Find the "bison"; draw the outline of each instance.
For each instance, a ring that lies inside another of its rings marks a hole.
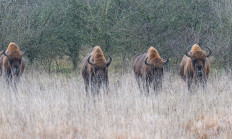
[[[91,91],[93,95],[98,94],[99,94],[99,90],[102,86],[104,90],[104,91],[108,93],[108,88],[109,84],[108,77],[108,68],[111,63],[112,59],[110,55],[108,55],[110,59],[108,60],[110,61],[106,61],[104,54],[102,50],[99,46],[95,46],[90,54],[84,58],[83,62],[82,71],[82,76],[84,80],[85,88],[87,96],[89,95],[89,85],[91,85]]]
[[[158,52],[154,47],[150,47],[148,50],[148,52],[141,55],[137,57],[134,61],[133,67],[134,69],[135,77],[138,83],[140,89],[146,90],[149,95],[149,88],[153,83],[154,90],[155,92],[159,91],[162,87],[163,69],[164,64],[168,62],[168,59],[164,60],[165,59],[161,58]],[[141,85],[142,82],[142,87]]]
[[[7,84],[9,84],[12,80],[15,86],[19,79],[23,72],[24,71],[25,63],[23,56],[25,52],[26,51],[20,51],[19,46],[13,42],[9,44],[8,48],[1,52],[0,53],[0,73],[5,79]]]
[[[187,82],[188,86],[188,88],[191,92],[192,86],[193,81],[195,85],[202,85],[203,87],[204,88],[207,82],[208,77],[210,70],[210,65],[208,57],[212,54],[211,50],[207,47],[208,51],[207,53],[201,49],[199,45],[195,44],[192,47],[190,52],[187,51],[191,48],[189,47],[187,48],[185,52],[185,54],[180,64],[180,69],[179,73],[183,80]]]

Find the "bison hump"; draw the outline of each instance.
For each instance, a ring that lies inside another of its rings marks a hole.
[[[104,56],[104,54],[102,50],[99,46],[98,46],[94,47],[94,49],[93,56],[95,61],[97,61],[99,59],[105,59]]]
[[[10,43],[8,46],[7,50],[8,52],[19,51],[19,48],[17,44],[15,43]]]
[[[150,47],[148,50],[147,54],[148,58],[148,60],[157,59],[158,58],[159,60],[160,56],[158,52],[157,49],[153,48],[155,47]]]

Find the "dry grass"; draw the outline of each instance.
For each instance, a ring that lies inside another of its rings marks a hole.
[[[157,95],[153,94],[147,97],[140,94],[137,84],[132,73],[128,73],[121,76],[117,75],[110,75],[110,95],[106,96],[102,95],[96,98],[87,99],[85,96],[84,87],[81,76],[76,76],[69,78],[60,75],[50,76],[44,73],[34,72],[24,75],[18,87],[17,93],[11,89],[6,89],[1,83],[0,112],[0,138],[100,138],[115,138],[119,139],[128,138],[219,138],[232,138],[232,90],[231,86],[232,82],[231,75],[224,73],[216,74],[211,77],[206,91],[199,90],[194,94],[189,94],[185,83],[176,75],[170,73],[166,73],[164,81],[163,91]]]

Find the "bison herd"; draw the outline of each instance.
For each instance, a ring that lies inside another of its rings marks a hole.
[[[165,59],[160,56],[158,51],[154,47],[150,47],[146,53],[140,55],[134,60],[133,67],[136,80],[141,91],[145,91],[149,95],[149,89],[152,85],[152,91],[157,92],[162,89],[163,75],[164,74],[163,69],[164,65],[168,63],[169,59]],[[183,79],[183,80],[187,82],[189,91],[192,91],[192,85],[196,86],[200,85],[204,88],[207,82],[207,80],[210,70],[210,64],[208,58],[211,54],[211,50],[206,46],[207,52],[202,50],[197,44],[193,44],[190,52],[188,47],[181,62],[180,67],[180,71],[179,73]],[[92,49],[92,53],[86,56],[83,61],[82,72],[82,76],[84,80],[85,88],[87,96],[89,95],[89,87],[93,95],[98,94],[101,87],[103,88],[104,92],[108,93],[109,82],[108,79],[108,67],[113,59],[109,55],[109,61],[105,60],[104,54],[99,46],[97,46]]]
[[[150,92],[149,88],[152,87],[152,91],[158,92],[162,89],[162,85],[164,72],[163,69],[164,65],[168,63],[169,59],[165,59],[160,56],[158,51],[154,47],[150,47],[146,53],[140,55],[134,60],[133,67],[135,78],[141,91]],[[193,86],[197,87],[199,85],[205,88],[209,74],[210,70],[210,65],[208,57],[212,54],[211,50],[206,46],[207,51],[202,50],[199,45],[195,44],[193,46],[186,49],[185,54],[180,64],[180,68],[179,73],[182,79],[187,83],[189,91],[192,91]],[[110,55],[108,61],[107,61],[104,56],[102,49],[98,46],[93,48],[91,53],[85,57],[83,61],[82,72],[82,76],[84,80],[86,95],[89,96],[90,90],[93,95],[99,94],[99,91],[102,87],[104,91],[107,94],[109,89],[108,68],[111,63],[112,59]],[[25,52],[20,50],[19,46],[14,43],[10,43],[8,47],[4,50],[0,52],[0,75],[3,75],[7,84],[14,83],[12,84],[16,85],[18,81],[24,70],[25,62],[23,56]]]

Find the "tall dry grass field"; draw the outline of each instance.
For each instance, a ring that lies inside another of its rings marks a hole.
[[[200,89],[193,94],[188,93],[186,85],[177,74],[165,73],[163,89],[158,95],[154,94],[147,96],[141,95],[136,82],[132,73],[126,73],[123,75],[110,74],[110,95],[101,95],[95,98],[86,98],[82,78],[78,75],[68,78],[61,75],[49,75],[42,72],[31,72],[23,75],[17,91],[5,87],[1,83],[0,112],[0,138],[96,138],[195,138],[232,138],[232,81],[231,74],[221,73],[211,75],[208,84],[207,90],[203,91]]]

